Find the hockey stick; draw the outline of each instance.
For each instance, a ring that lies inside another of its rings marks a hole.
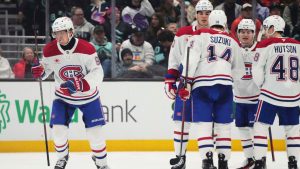
[[[47,159],[47,165],[50,166],[49,152],[48,145],[47,133],[46,124],[45,114],[44,107],[43,91],[42,86],[42,78],[40,78],[38,79],[40,90],[41,101],[42,107],[42,111],[43,125],[44,129],[45,143]],[[34,13],[34,28],[35,44],[35,55],[38,61],[39,64],[38,52],[37,37],[37,32],[36,17],[36,13],[38,9],[38,6],[36,6]]]
[[[272,133],[271,127],[268,128],[269,134],[270,144],[272,159],[272,161],[275,162],[275,157],[273,144]]]
[[[182,151],[183,143],[184,128],[185,118],[186,105],[186,101],[183,101],[183,107],[182,112],[181,116],[182,114],[181,132],[180,147],[180,151],[179,156],[180,160],[182,160],[181,157],[183,153]],[[184,80],[184,88],[188,87],[187,86],[188,69],[189,67],[189,59],[190,47],[188,47],[187,50],[187,55],[186,66],[186,70]]]

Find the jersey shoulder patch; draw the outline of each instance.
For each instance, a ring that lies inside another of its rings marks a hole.
[[[51,41],[50,43],[46,44],[46,45],[43,49],[43,53],[44,57],[50,57],[62,54],[59,50],[57,45],[57,41],[55,40]]]
[[[80,53],[90,55],[96,52],[95,49],[95,47],[93,45],[86,41],[81,39],[78,39],[78,42],[76,47],[74,51],[74,53]]]

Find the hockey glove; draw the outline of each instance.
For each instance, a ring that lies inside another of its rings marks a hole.
[[[186,88],[183,88],[179,89],[178,93],[180,98],[181,98],[181,100],[185,101],[189,99],[190,98],[191,88],[191,84],[187,83],[187,84]]]
[[[168,74],[165,75],[165,89],[164,87],[166,95],[171,99],[174,100],[176,97],[177,92],[176,81],[178,77],[179,73],[178,71],[174,69],[170,69],[169,71],[168,69]]]
[[[45,73],[44,68],[42,65],[43,64],[41,64],[37,61],[36,63],[32,64],[31,70],[32,72],[33,77],[36,79],[41,78],[44,73]]]
[[[90,86],[89,85],[85,79],[80,79],[76,77],[73,78],[64,83],[60,85],[60,90],[64,93],[66,94],[66,91],[67,89],[70,94],[73,94],[80,91],[80,92],[84,92],[90,90]]]

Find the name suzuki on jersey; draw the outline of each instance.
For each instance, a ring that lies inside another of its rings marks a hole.
[[[275,46],[274,45],[274,49],[275,53],[296,53],[297,51],[296,50],[296,46],[289,45],[285,45],[277,46],[279,45]]]
[[[211,39],[211,43],[219,43],[230,46],[231,42],[231,39],[226,38],[218,36],[211,36],[210,39]]]

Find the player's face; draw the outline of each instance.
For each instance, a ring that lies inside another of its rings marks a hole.
[[[208,18],[210,14],[211,11],[198,11],[196,15],[197,21],[199,26],[204,27],[208,27]]]
[[[54,32],[56,40],[62,45],[64,46],[68,44],[69,41],[68,32],[64,30],[62,31],[60,31]]]
[[[239,41],[240,39],[241,44],[250,45],[254,44],[253,43],[254,37],[254,32],[251,30],[247,29],[243,29],[239,31],[238,35]]]

